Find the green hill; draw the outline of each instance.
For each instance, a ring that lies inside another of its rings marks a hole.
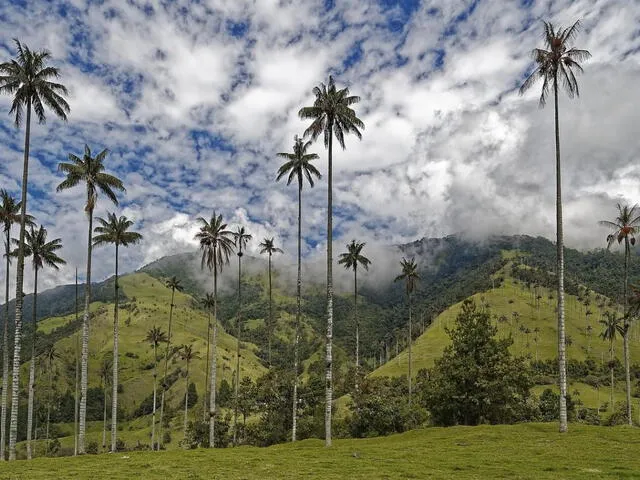
[[[513,354],[543,360],[557,358],[557,322],[555,288],[532,287],[508,274],[515,263],[511,261],[493,275],[496,287],[470,296],[479,305],[487,305],[498,327],[499,336],[512,336],[514,342],[511,348]],[[602,328],[599,322],[606,311],[612,311],[615,307],[610,306],[609,299],[591,291],[588,296],[584,295],[579,299],[576,295],[565,294],[565,310],[566,334],[570,340],[567,347],[567,359],[582,361],[588,358],[605,363],[609,360],[609,345],[598,337]],[[461,308],[462,302],[458,302],[439,314],[412,345],[413,371],[432,367],[435,360],[440,357],[449,340],[446,329],[451,327]],[[404,349],[399,355],[372,372],[372,376],[395,376],[406,375],[408,364],[408,350]],[[631,362],[640,362],[640,346],[631,341]],[[632,327],[631,338],[638,338],[640,327],[636,324]],[[621,352],[622,342],[620,338],[615,345],[616,352]],[[584,306],[588,297],[590,306]]]

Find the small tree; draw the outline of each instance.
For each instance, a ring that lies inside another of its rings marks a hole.
[[[511,357],[509,349],[513,342],[512,338],[496,339],[497,327],[492,324],[490,314],[486,311],[478,310],[474,301],[466,300],[455,322],[455,328],[446,330],[453,343],[446,347],[442,357],[436,361],[431,374],[430,386],[425,393],[426,406],[430,410],[433,422],[439,425],[476,425],[480,423],[508,423],[521,419],[529,394],[529,390],[532,384],[523,359]]]

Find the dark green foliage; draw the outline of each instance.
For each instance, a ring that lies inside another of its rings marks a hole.
[[[223,378],[221,382],[217,393],[216,400],[219,407],[224,408],[230,406],[232,398],[234,393],[231,386],[227,380]]]
[[[540,397],[538,405],[540,416],[540,420],[546,422],[557,421],[559,418],[559,394],[548,388],[543,391]],[[572,399],[571,395],[567,395],[567,415],[569,420],[575,419],[576,405]]]
[[[400,378],[378,378],[370,379],[366,378],[360,385],[359,393],[352,393],[353,399],[351,408],[352,414],[347,420],[350,435],[354,437],[370,437],[381,436],[396,433],[400,433],[414,426],[418,426],[426,421],[427,413],[420,405],[413,405],[413,411],[410,411],[408,403],[408,391],[406,379]]]
[[[85,450],[87,454],[98,454],[99,448],[98,443],[95,441],[90,441],[87,446]]]
[[[431,414],[433,422],[438,425],[476,425],[482,423],[510,423],[521,419],[526,406],[530,388],[532,384],[524,360],[520,358],[513,358],[508,349],[513,342],[511,338],[503,339],[496,339],[497,328],[492,323],[490,314],[485,309],[478,310],[474,302],[468,300],[463,303],[462,310],[455,322],[455,328],[447,331],[453,343],[446,347],[442,357],[435,362],[428,387],[424,392],[425,403]]]
[[[198,395],[195,383],[194,382],[190,382],[188,388],[188,408],[190,408],[196,405],[198,401]]]

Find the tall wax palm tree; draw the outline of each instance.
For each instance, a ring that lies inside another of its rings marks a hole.
[[[570,98],[580,95],[575,73],[582,72],[582,68],[578,62],[588,59],[591,55],[588,51],[569,47],[580,27],[580,23],[576,22],[570,27],[556,29],[550,22],[544,22],[544,49],[534,49],[532,53],[536,66],[535,70],[529,75],[520,88],[520,94],[531,88],[538,79],[542,79],[543,83],[539,104],[542,108],[546,103],[550,87],[553,91],[555,112],[556,191],[557,252],[558,300],[558,355],[560,383],[560,432],[566,432],[568,428],[567,423],[566,399],[567,393],[565,339],[564,269],[563,229],[559,121],[558,116],[558,94],[561,82]]]
[[[604,319],[599,322],[603,327],[600,337],[604,340],[609,342],[610,360],[609,364],[610,370],[610,385],[611,389],[610,398],[610,406],[612,413],[614,410],[614,377],[615,357],[614,348],[615,340],[618,334],[624,337],[625,329],[621,322],[621,318],[616,315],[616,313],[608,311],[604,313]]]
[[[54,344],[48,344],[45,349],[42,355],[45,363],[48,375],[48,390],[49,388],[47,405],[45,439],[46,437],[46,449],[47,455],[50,450],[49,445],[50,419],[51,406],[53,398],[53,374],[56,361],[61,357]]]
[[[0,189],[0,222],[4,228],[5,238],[5,258],[6,262],[5,277],[5,312],[3,325],[2,356],[3,371],[2,376],[2,389],[0,423],[0,462],[5,460],[7,402],[8,383],[9,377],[9,354],[8,335],[10,271],[11,230],[12,226],[19,223],[21,218],[21,204],[14,199],[5,189]],[[32,222],[34,218],[27,214],[27,222]]]
[[[260,254],[268,254],[268,278],[269,300],[269,316],[267,328],[268,342],[268,364],[271,365],[271,353],[272,337],[274,325],[272,306],[272,255],[275,253],[283,253],[283,250],[275,246],[273,237],[271,238],[264,238],[262,242],[259,244],[260,250]]]
[[[107,415],[107,409],[108,387],[112,379],[113,360],[109,357],[105,357],[100,365],[99,374],[103,389],[103,421],[102,444],[103,451],[106,450]]]
[[[180,280],[175,275],[166,281],[165,286],[172,290],[171,299],[169,320],[168,327],[168,332],[166,346],[164,361],[164,371],[162,384],[162,388],[160,412],[160,433],[158,443],[158,450],[163,441],[163,427],[165,396],[168,388],[167,381],[168,362],[170,357],[171,345],[172,320],[173,310],[175,306],[174,301],[176,291],[180,292],[184,290]]]
[[[627,205],[622,206],[617,204],[618,213],[614,221],[600,221],[599,224],[608,227],[614,232],[607,236],[607,244],[608,250],[617,241],[618,245],[624,242],[624,250],[623,295],[624,300],[623,347],[626,387],[626,411],[628,424],[632,426],[631,405],[631,386],[630,373],[629,342],[628,335],[630,330],[629,325],[630,318],[628,308],[628,275],[629,263],[631,255],[631,247],[634,246],[636,241],[635,236],[639,231],[640,227],[640,210],[637,205],[630,207]]]
[[[227,230],[227,224],[223,222],[221,213],[217,215],[214,211],[209,222],[203,217],[197,218],[201,228],[194,238],[199,241],[202,252],[201,268],[207,267],[213,271],[213,332],[211,358],[210,373],[209,420],[209,437],[210,449],[215,447],[215,424],[216,402],[217,368],[217,285],[218,274],[222,271],[223,264],[229,264],[229,256],[233,251],[232,231]]]
[[[35,351],[37,328],[36,318],[38,285],[38,273],[45,265],[59,271],[59,264],[67,263],[57,255],[56,251],[62,248],[61,239],[58,238],[47,242],[47,230],[41,225],[38,230],[34,226],[30,226],[25,235],[26,244],[24,248],[25,257],[31,256],[34,275],[34,291],[33,296],[32,319],[33,332],[31,342],[31,357],[29,373],[27,429],[27,458],[31,459],[32,454],[31,447],[31,439],[33,423],[33,410],[35,379]]]
[[[203,398],[203,421],[206,422],[207,414],[207,408],[206,408],[209,389],[209,361],[211,337],[211,331],[212,327],[211,320],[212,316],[211,313],[214,307],[214,295],[211,293],[207,293],[204,297],[200,299],[200,303],[207,313],[208,318],[207,327],[207,339],[206,354],[205,377],[205,384]]]
[[[23,121],[23,114],[26,109],[25,137],[20,209],[20,226],[16,283],[15,327],[12,390],[12,401],[9,446],[9,460],[15,460],[15,445],[17,437],[19,394],[19,379],[23,297],[24,252],[23,248],[27,216],[27,196],[31,119],[32,109],[41,125],[46,122],[45,106],[59,118],[66,121],[70,108],[64,96],[68,94],[66,87],[54,81],[59,78],[59,70],[49,65],[50,54],[47,50],[33,51],[27,46],[14,39],[17,52],[16,58],[0,64],[0,94],[7,94],[13,97],[9,114],[14,116],[16,127],[20,127]]]
[[[94,230],[93,247],[111,244],[115,245],[115,292],[114,311],[113,334],[113,376],[112,385],[113,389],[112,394],[111,437],[111,452],[116,452],[117,429],[118,383],[118,349],[119,333],[118,329],[119,325],[118,317],[119,301],[118,266],[118,254],[120,246],[125,247],[139,243],[142,239],[142,234],[128,230],[133,226],[134,222],[130,220],[125,216],[118,217],[113,213],[108,213],[106,220],[99,217],[96,219],[99,224]]]
[[[180,350],[180,356],[182,360],[186,362],[185,385],[185,392],[184,415],[184,419],[183,432],[186,437],[187,422],[188,416],[188,404],[189,394],[188,390],[189,384],[189,368],[192,361],[196,359],[200,358],[198,352],[193,350],[193,343],[188,345],[183,345]]]
[[[325,148],[328,152],[328,205],[327,228],[327,324],[326,347],[326,393],[325,416],[325,446],[331,446],[331,425],[333,388],[332,365],[333,313],[333,293],[332,270],[333,261],[332,250],[332,172],[333,140],[334,136],[341,147],[345,149],[344,134],[354,133],[358,139],[362,137],[360,130],[364,129],[364,124],[357,116],[352,106],[360,101],[360,97],[350,95],[349,88],[337,89],[331,75],[327,85],[321,83],[313,89],[315,100],[313,106],[302,108],[299,112],[300,119],[309,119],[313,121],[306,130],[304,136],[310,136],[313,141],[323,134]]]
[[[411,405],[412,397],[412,304],[411,302],[412,294],[416,287],[420,277],[417,271],[417,265],[413,257],[409,260],[402,258],[401,265],[402,273],[395,278],[395,282],[404,280],[408,307],[409,311],[408,336],[408,377],[409,399],[409,405]]]
[[[75,381],[74,404],[74,456],[78,456],[78,421],[79,399],[79,369],[80,371],[79,362],[80,351],[79,344],[79,337],[76,333],[74,340],[75,352],[74,352],[76,364],[75,367]],[[76,266],[75,273],[75,321],[78,322],[78,270]]]
[[[152,419],[152,450],[155,450],[156,446],[155,431],[155,422],[157,399],[157,364],[158,362],[157,349],[160,344],[167,342],[167,335],[158,327],[155,326],[148,331],[146,336],[145,341],[151,344],[153,348],[154,369],[153,374],[154,381],[153,384],[153,396]]]
[[[278,170],[276,182],[287,175],[287,186],[296,178],[298,189],[298,226],[297,249],[297,299],[296,320],[294,336],[294,377],[292,409],[292,441],[296,442],[297,426],[297,399],[299,351],[299,334],[301,318],[301,287],[302,283],[301,270],[301,229],[302,207],[301,196],[305,177],[310,187],[314,187],[314,177],[320,180],[321,174],[311,162],[320,158],[314,153],[306,153],[311,144],[310,140],[306,142],[296,135],[294,139],[293,153],[283,152],[276,155],[287,160]]]
[[[241,317],[242,304],[241,289],[241,260],[248,241],[252,239],[252,235],[247,233],[244,226],[239,226],[233,234],[234,239],[234,243],[237,249],[238,263],[238,305],[236,325],[237,344],[236,355],[235,395],[234,406],[234,420],[233,445],[237,446],[237,431],[238,425],[237,421],[238,411],[238,404],[239,398],[238,393],[240,377],[240,357]]]
[[[355,362],[356,374],[355,385],[356,391],[358,390],[359,372],[359,329],[357,305],[357,295],[358,291],[357,286],[357,268],[360,264],[366,271],[371,263],[369,259],[361,254],[362,250],[366,244],[364,243],[359,243],[354,239],[347,246],[347,252],[340,254],[340,258],[338,263],[343,265],[347,269],[352,269],[354,273],[354,312],[355,334]]]
[[[105,149],[93,157],[90,149],[86,144],[82,158],[72,154],[68,155],[69,162],[61,162],[58,166],[58,170],[66,174],[66,178],[57,186],[57,191],[67,190],[81,184],[86,185],[86,203],[84,209],[88,219],[87,262],[86,274],[85,297],[82,332],[81,373],[81,395],[79,411],[78,453],[85,454],[86,409],[88,377],[88,354],[90,305],[91,299],[91,273],[93,221],[93,214],[98,198],[98,191],[100,191],[117,206],[118,202],[115,191],[126,191],[121,180],[114,176],[104,172],[105,167],[104,162],[109,151]]]

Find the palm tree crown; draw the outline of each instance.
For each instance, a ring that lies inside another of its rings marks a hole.
[[[545,105],[550,88],[556,89],[559,79],[570,97],[579,96],[579,87],[575,76],[576,72],[582,73],[583,69],[579,63],[590,58],[591,54],[586,50],[577,49],[569,46],[580,28],[580,22],[576,21],[570,28],[555,28],[551,22],[544,22],[544,37],[545,48],[532,50],[532,56],[536,64],[536,68],[528,77],[520,88],[520,94],[524,94],[538,79],[542,79],[543,83],[540,99],[540,107]]]
[[[270,238],[264,238],[262,242],[259,244],[260,250],[260,254],[264,254],[266,253],[270,255],[270,256],[275,253],[284,253],[283,250],[275,246],[274,241],[274,237]]]
[[[37,229],[32,225],[25,233],[25,256],[31,256],[34,269],[41,269],[46,266],[59,270],[59,264],[66,264],[66,261],[57,255],[56,251],[62,248],[61,238],[57,238],[47,242],[47,231],[42,225]],[[13,240],[17,244],[18,240]]]
[[[599,336],[604,340],[612,342],[616,340],[617,334],[624,335],[624,327],[621,322],[622,318],[618,316],[614,313],[607,311],[604,315],[605,319],[598,321],[603,327],[602,331]]]
[[[243,251],[246,247],[248,241],[252,239],[252,235],[247,233],[244,226],[239,226],[241,227],[237,227],[236,232],[233,232],[234,241],[234,245],[238,248],[238,256],[243,256]]]
[[[314,141],[323,133],[325,147],[329,147],[329,139],[333,134],[342,148],[345,149],[344,134],[353,133],[361,140],[362,135],[360,130],[364,128],[364,123],[357,117],[355,111],[350,107],[360,101],[360,96],[351,96],[348,87],[337,90],[333,77],[329,76],[328,86],[321,82],[318,86],[314,87],[313,92],[316,97],[313,106],[300,108],[299,115],[300,119],[311,119],[313,123],[305,130],[304,137],[310,136]]]
[[[166,332],[162,331],[159,327],[154,326],[153,328],[148,331],[146,336],[144,340],[156,348],[162,343],[167,343],[167,337]]]
[[[204,269],[205,264],[211,270],[215,269],[217,273],[220,272],[223,264],[228,264],[230,255],[233,251],[234,243],[231,237],[233,233],[227,229],[227,224],[223,222],[221,214],[216,215],[215,210],[209,221],[202,217],[198,218],[198,221],[201,225],[199,232],[195,235],[195,239],[199,241],[202,252],[202,258],[201,265]]]
[[[86,183],[87,187],[87,202],[85,208],[86,213],[94,210],[97,199],[97,194],[98,190],[105,194],[115,205],[119,205],[114,189],[124,193],[125,189],[121,180],[114,176],[104,172],[104,161],[108,153],[106,148],[93,158],[90,149],[86,144],[84,154],[82,159],[73,154],[68,154],[69,162],[61,162],[58,166],[58,170],[68,176],[58,186],[56,190],[60,191],[72,188],[81,183]]]
[[[0,94],[6,94],[13,95],[12,105],[9,113],[15,116],[15,124],[19,127],[22,122],[24,108],[32,106],[40,124],[46,122],[45,106],[49,108],[60,118],[66,121],[70,108],[63,95],[69,95],[66,86],[50,80],[59,78],[59,70],[47,64],[51,54],[46,50],[34,51],[14,38],[17,50],[17,58],[0,64]]]
[[[640,227],[640,210],[637,204],[630,207],[627,205],[622,206],[617,203],[618,214],[614,221],[599,221],[600,225],[608,227],[614,231],[607,236],[608,249],[617,241],[619,245],[623,240],[628,239],[631,245],[635,245],[635,237]]]
[[[173,291],[177,291],[181,292],[183,291],[183,287],[180,280],[175,276],[171,277],[165,281],[165,286]]]
[[[362,255],[361,252],[366,243],[358,243],[354,238],[347,246],[347,252],[340,254],[338,263],[343,265],[347,269],[351,269],[356,270],[359,264],[367,270],[371,262],[368,258]]]
[[[108,213],[106,220],[102,218],[95,218],[100,225],[93,230],[96,234],[93,238],[93,242],[94,246],[99,246],[107,244],[111,244],[127,246],[139,243],[143,238],[141,234],[127,230],[135,223],[124,216],[117,217],[114,213]]]
[[[401,262],[402,273],[396,277],[394,281],[398,281],[405,280],[406,290],[407,295],[410,295],[414,290],[420,277],[417,271],[417,265],[413,257],[409,260],[403,258]]]
[[[21,202],[17,202],[14,197],[9,194],[5,189],[0,189],[0,220],[5,232],[10,231],[12,225],[20,222],[20,214]],[[28,214],[27,223],[33,223],[33,217]]]
[[[278,181],[286,175],[289,174],[287,181],[287,186],[297,177],[299,189],[302,189],[303,179],[306,177],[309,184],[312,188],[314,185],[314,175],[318,180],[322,176],[315,166],[311,164],[311,160],[316,160],[320,157],[315,153],[307,153],[308,148],[312,145],[312,141],[305,141],[296,135],[294,139],[293,153],[280,152],[276,155],[287,160],[278,170],[276,181]]]

